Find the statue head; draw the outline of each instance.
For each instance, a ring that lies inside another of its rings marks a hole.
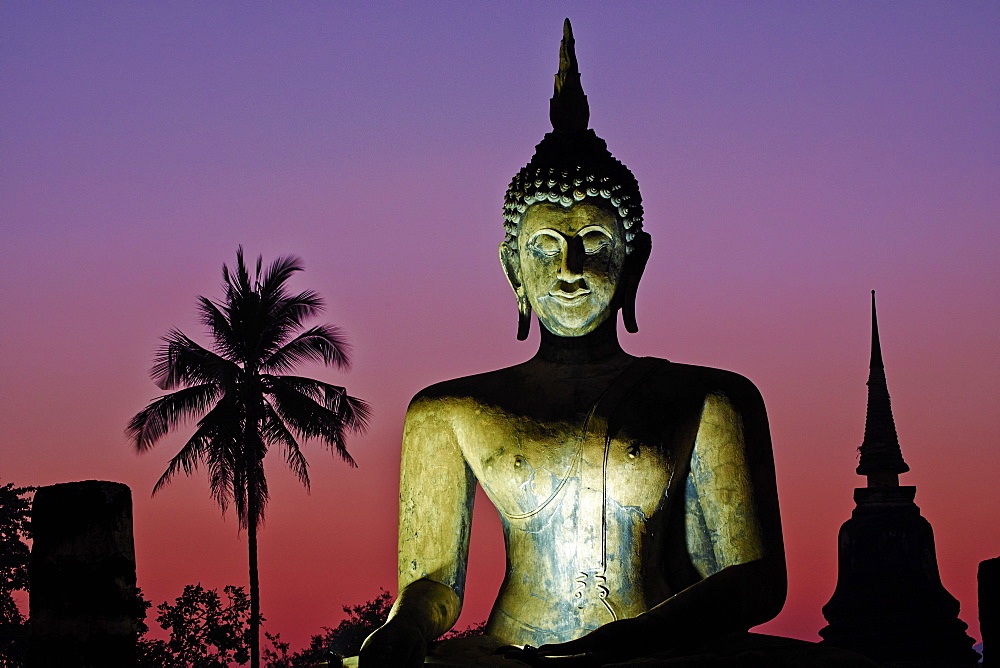
[[[506,236],[500,247],[501,262],[517,298],[519,314],[518,340],[526,339],[533,309],[544,327],[558,336],[580,336],[588,333],[621,309],[627,331],[637,332],[634,307],[637,288],[650,250],[650,236],[642,230],[642,204],[637,182],[629,169],[611,155],[605,142],[589,129],[589,107],[581,86],[570,22],[566,19],[560,51],[560,67],[549,109],[553,130],[544,136],[530,162],[514,176],[506,193],[503,213]]]

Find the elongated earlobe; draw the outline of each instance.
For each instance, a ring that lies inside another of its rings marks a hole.
[[[499,251],[499,257],[506,276],[516,297],[518,310],[518,317],[517,340],[522,341],[526,339],[530,330],[531,312],[531,306],[520,280],[519,272],[520,268],[517,251],[511,248],[505,242],[500,244]]]
[[[632,292],[630,296],[627,297],[622,309],[622,313],[623,323],[627,332],[632,333],[638,333],[638,327],[635,315],[635,301],[636,293]]]
[[[636,317],[636,300],[638,287],[651,251],[651,236],[645,232],[641,232],[635,236],[632,245],[632,250],[626,261],[626,273],[623,286],[622,317],[625,328],[629,333],[638,333],[638,328]]]
[[[531,318],[531,307],[526,297],[518,295],[518,319],[517,340],[522,341],[527,338],[530,330]]]

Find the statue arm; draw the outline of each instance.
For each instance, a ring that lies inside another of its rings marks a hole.
[[[404,431],[401,461],[398,558],[399,594],[386,624],[367,639],[361,653],[362,665],[421,665],[428,643],[452,627],[460,614],[464,590],[475,483],[475,479],[462,454],[454,428],[449,419],[452,407],[445,401],[417,396],[408,409]]]
[[[771,445],[764,406],[756,389],[743,378],[732,395],[710,394],[704,401],[685,492],[685,532],[688,555],[702,579],[642,615],[657,635],[667,632],[679,641],[695,638],[704,630],[713,636],[749,628],[774,618],[784,603],[787,585]]]
[[[736,399],[720,394],[711,394],[705,398],[690,464],[684,498],[685,534],[687,551],[693,565],[704,581],[732,567],[759,563],[766,567],[767,579],[759,583],[770,588],[770,593],[752,601],[763,606],[759,611],[746,611],[754,626],[776,615],[784,600],[785,586],[784,558],[770,439],[763,404],[755,387],[741,378],[745,386],[743,394],[734,393]]]

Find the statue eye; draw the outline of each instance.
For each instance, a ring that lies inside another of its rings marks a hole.
[[[591,255],[600,253],[604,249],[609,247],[611,243],[611,239],[604,231],[593,230],[585,233],[582,237],[584,252]]]
[[[549,234],[542,233],[533,237],[529,245],[529,249],[546,256],[556,256],[561,250],[560,240]]]

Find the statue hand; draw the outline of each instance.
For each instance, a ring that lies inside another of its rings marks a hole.
[[[668,646],[661,634],[655,630],[656,622],[647,617],[640,616],[635,618],[619,620],[605,625],[582,637],[568,642],[543,645],[536,650],[526,648],[521,656],[513,657],[535,666],[553,666],[578,667],[600,666],[606,663],[648,654],[658,649],[664,649]]]
[[[400,617],[395,617],[374,631],[364,642],[359,654],[359,668],[408,668],[423,665],[427,650],[426,643],[419,628]]]

